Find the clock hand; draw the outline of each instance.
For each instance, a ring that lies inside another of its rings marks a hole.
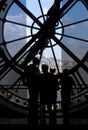
[[[47,21],[51,22],[54,26],[59,20],[61,12],[60,11],[60,4],[62,0],[55,0],[53,5],[52,6],[49,10],[47,14],[48,18]]]
[[[68,0],[62,8],[60,8],[60,4],[62,0],[55,0],[53,5],[52,6],[49,10],[47,14],[48,18],[47,22],[48,20],[51,24],[52,22],[52,25],[56,26],[54,25],[62,18],[65,11],[69,8],[70,8],[71,5],[76,3],[78,1],[76,0]]]
[[[30,46],[30,44],[31,46],[33,42],[38,38],[40,39],[35,43],[36,44],[29,49],[31,51],[27,52],[29,53],[24,64],[26,65],[26,63],[32,60],[33,56],[35,56],[38,52],[39,50],[44,49],[44,45],[46,44],[45,40],[46,40],[44,36],[43,35],[44,34],[42,30],[41,29],[38,33],[33,36],[29,42],[25,45],[24,46],[21,50],[19,50],[17,54],[13,57],[12,58],[11,60],[7,60],[7,61],[6,65],[5,65],[0,73],[3,74],[9,67],[9,66],[14,69],[16,69],[14,70],[18,72],[18,70],[20,74],[20,71],[15,67],[13,66],[16,65],[19,60],[19,59],[22,55]],[[39,38],[41,33],[43,33],[42,36],[43,37]],[[33,51],[33,47],[34,49],[36,51]]]
[[[69,8],[70,10],[72,6],[78,2],[77,0],[68,0],[63,6],[61,9],[61,15],[60,13],[61,18],[60,16],[61,19],[64,15],[65,14],[69,11]]]
[[[47,27],[45,28],[49,27],[48,28],[50,27],[46,26],[47,25],[51,26],[49,24],[50,23],[56,24],[56,23],[60,18],[60,16],[63,10],[63,12],[70,6],[72,6],[70,5],[74,3],[72,2],[78,2],[74,0],[68,0],[68,1],[60,10],[60,2],[62,1],[59,1],[55,0],[54,4],[53,5],[50,9],[47,14],[48,16],[47,22],[46,20],[43,27],[43,28]],[[31,56],[30,53],[31,55],[32,50],[32,48],[35,48],[33,45],[31,49],[30,48],[31,51],[28,52],[31,52],[27,55],[30,55],[31,58]],[[58,14],[56,13],[59,12],[59,14],[55,16],[54,15],[54,14]],[[36,49],[35,54],[38,52]],[[58,18],[56,20],[53,18]],[[29,58],[26,58],[26,62],[27,60]],[[39,41],[38,44],[40,43]],[[30,56],[26,56],[28,57]],[[57,3],[59,4],[56,4]],[[58,6],[57,7],[57,5],[58,5]],[[54,20],[56,21],[53,21]],[[48,21],[49,21],[49,22],[48,23]],[[52,25],[53,24],[51,24],[51,25]],[[46,30],[47,32],[47,29]],[[37,44],[36,45],[37,47]],[[77,58],[76,59],[77,61]],[[29,61],[30,61],[30,60],[29,59]],[[57,11],[57,10],[58,10],[58,11]],[[47,23],[47,24],[46,24],[46,23]]]
[[[28,54],[25,59],[24,62],[24,66],[27,65],[28,61],[29,63],[33,57],[37,54],[38,54],[39,49],[40,51],[44,51],[42,50],[45,49],[46,44],[48,44],[48,43],[47,39],[43,36],[40,36],[39,40],[36,42],[34,42],[36,43],[32,45],[34,46],[31,46],[28,52]]]
[[[16,4],[24,10],[25,13],[28,14],[39,26],[42,26],[42,23],[38,19],[36,19],[36,17],[19,0],[14,0]],[[35,41],[32,39],[12,58],[11,63],[18,59],[26,49]],[[43,30],[44,27],[48,27],[44,24],[43,28],[41,30]],[[38,38],[36,37],[36,38]],[[43,31],[42,32],[43,32]],[[44,33],[43,33],[44,34]]]
[[[49,10],[47,14],[47,19],[44,23],[44,24],[41,28],[44,30],[45,29],[50,32],[49,30],[52,30],[54,32],[52,34],[56,33],[55,32],[55,27],[58,22],[59,20],[60,22],[60,20],[63,15],[62,15],[66,9],[74,3],[78,2],[74,0],[68,0],[68,2],[66,2],[66,4],[61,8],[60,9],[60,4],[62,0],[55,0],[53,5],[52,6]]]
[[[42,24],[30,11],[18,0],[14,0],[16,4],[20,7],[21,7],[21,8],[27,15],[33,19],[33,21],[35,21],[41,28]]]
[[[36,39],[37,38],[39,37],[40,33],[39,31],[38,33],[33,36],[35,37],[32,37],[30,41],[20,50],[19,51],[14,57],[13,56],[11,60],[6,59],[7,62],[5,64],[2,69],[1,71],[0,69],[0,75],[2,75],[5,71],[6,73],[6,69],[7,71],[9,67],[10,67],[16,70],[16,66],[15,68],[14,66],[16,63],[18,59],[27,49]],[[3,49],[4,48],[0,48],[2,53],[3,54],[4,54]],[[20,72],[20,71],[19,70],[19,72]]]
[[[3,68],[3,69],[1,73],[5,72],[9,66],[12,66],[15,70],[16,68],[17,67],[14,68],[15,63],[18,62],[19,59],[18,58],[22,56],[22,55],[30,46],[36,39],[40,37],[40,34],[42,34],[42,36],[43,36],[46,30],[46,28],[43,32],[43,29],[44,27],[47,28],[47,27],[44,23],[43,28],[41,28],[41,30],[31,38],[31,40],[25,45],[24,46],[21,50],[19,50],[17,54],[13,57],[11,58],[13,59],[9,60],[8,61],[6,64]],[[34,49],[36,50],[35,53],[36,51],[35,55],[38,51],[38,49]],[[41,43],[39,42],[43,40],[39,40],[38,44]],[[31,56],[29,61],[33,58]],[[40,46],[39,49],[41,49]],[[36,45],[35,44],[35,46],[36,46]],[[32,48],[33,48],[33,47],[32,46]],[[35,48],[35,47],[34,46],[34,48]],[[30,53],[29,54],[30,56]]]
[[[88,67],[80,61],[80,59],[74,54],[63,44],[57,39],[58,38],[53,35],[52,37],[55,42],[64,50],[65,50],[65,53],[66,51],[71,58],[72,56],[72,59],[74,59],[88,74]]]

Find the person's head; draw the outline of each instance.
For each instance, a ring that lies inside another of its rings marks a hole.
[[[64,69],[63,71],[63,75],[68,75],[68,69]]]
[[[55,73],[56,69],[54,68],[50,68],[50,71],[53,75]]]
[[[44,64],[42,64],[42,71],[44,72],[48,72],[48,65]]]
[[[34,57],[33,60],[33,65],[36,65],[34,66],[39,65],[40,60],[36,57]]]

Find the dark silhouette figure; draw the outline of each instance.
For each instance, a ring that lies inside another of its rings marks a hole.
[[[61,74],[53,74],[55,73],[55,69],[50,69],[50,73],[49,70],[47,69],[49,69],[47,65],[45,64],[43,65],[42,66],[42,70],[43,72],[41,76],[41,81],[42,85],[40,91],[40,102],[43,109],[43,120],[45,123],[45,110],[47,105],[47,109],[49,113],[49,121],[50,125],[55,125],[56,123],[56,100],[57,96],[58,84],[58,79],[60,75]]]
[[[57,106],[56,104],[57,100],[56,102],[57,98],[57,90],[59,89],[58,84],[58,80],[60,77],[60,72],[57,73],[59,74],[55,74],[56,69],[54,68],[55,69],[50,68],[50,85],[49,92],[50,90],[49,95],[49,100],[48,105],[50,113],[50,123],[51,125],[55,125],[56,123],[56,110]]]
[[[59,21],[60,17],[60,2],[63,0],[55,0],[53,5],[52,6],[49,10],[47,14],[48,18],[48,22],[49,20],[51,24],[52,22],[52,25],[54,25]]]
[[[58,79],[60,79],[61,75],[61,73],[59,71],[56,75],[55,73],[56,71],[55,67],[54,69],[50,68],[50,101],[51,107],[53,104],[54,109],[56,109],[56,105],[57,93],[58,88],[59,90],[58,83]]]
[[[31,64],[28,66],[27,67],[25,70],[25,78],[26,82],[25,80],[27,87],[28,85],[29,93],[29,102],[28,100],[29,104],[29,112],[28,119],[29,123],[31,126],[38,125],[38,103],[39,89],[39,80],[40,82],[39,78],[40,72],[38,66],[39,66],[39,62],[40,62],[38,58],[34,57],[33,60],[33,64]]]
[[[46,122],[45,119],[45,115],[46,107],[49,101],[49,89],[50,77],[49,79],[50,75],[48,71],[48,66],[45,64],[44,63],[41,67],[43,73],[41,75],[41,82],[40,95],[40,103],[42,108],[43,114],[43,124],[47,123]]]
[[[61,13],[60,8],[60,4],[61,0],[54,0],[54,2],[50,9],[49,9],[47,13],[47,17],[46,21],[45,21],[43,26],[41,28],[41,33],[43,37],[44,35],[46,39],[48,39],[52,38],[52,37],[55,33],[55,26],[58,25],[58,24],[60,20],[60,13],[61,15],[60,11]],[[47,44],[48,46],[48,41]]]
[[[62,111],[63,115],[64,123],[66,126],[68,123],[68,113],[70,101],[70,96],[72,89],[72,85],[75,85],[75,83],[72,77],[70,75],[69,77],[68,70],[69,69],[64,69],[63,72],[62,76],[59,82],[60,85],[61,83],[61,99],[62,99],[61,103],[62,107]]]

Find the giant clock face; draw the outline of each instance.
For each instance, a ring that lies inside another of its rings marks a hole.
[[[70,107],[72,112],[76,110],[81,105],[85,106],[88,99],[88,88],[87,90],[88,84],[88,17],[87,2],[82,0],[78,1],[79,0],[62,0],[60,7],[60,15],[57,22],[53,28],[52,24],[48,26],[45,24],[48,18],[47,13],[50,8],[53,4],[54,0],[49,1],[47,0],[29,0],[28,3],[25,3],[24,0],[1,0],[0,3],[0,89],[1,103],[5,104],[6,100],[8,103],[10,108],[22,113],[26,113],[28,104],[27,100],[30,95],[29,94],[26,86],[23,85],[22,79],[22,75],[27,64],[31,62],[32,58],[37,55],[41,60],[41,62],[47,63],[51,67],[56,67],[58,72],[58,67],[62,71],[64,67],[69,68],[69,73],[74,79],[77,85],[73,87],[73,91],[71,95],[71,102]],[[57,110],[61,110],[60,102],[57,106]],[[58,92],[58,101],[60,101],[60,92]],[[41,54],[38,52],[42,52]]]

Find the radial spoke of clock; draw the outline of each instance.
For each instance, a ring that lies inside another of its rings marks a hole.
[[[84,42],[88,43],[88,40],[87,40],[73,36],[68,35],[64,34],[62,35],[65,37],[69,37],[67,38],[75,39],[80,41],[84,41]],[[57,33],[55,34],[60,35],[61,35],[63,34]]]
[[[41,13],[43,17],[44,23],[45,21],[45,19],[42,6],[40,0],[38,0],[39,5],[40,7]]]
[[[23,54],[28,48],[28,46],[29,48],[31,44],[39,37],[40,33],[39,31],[35,36],[34,34],[34,38],[33,36],[30,41],[25,45],[24,46],[21,50],[19,50],[17,54],[9,61],[7,63],[3,68],[3,74],[10,66],[16,69],[14,66],[16,63],[18,59],[22,54],[23,56]],[[32,59],[31,57],[30,61]],[[0,71],[0,73],[1,73],[1,72]]]
[[[64,44],[59,41],[57,37],[54,36],[52,37],[55,42],[64,50],[67,54],[79,64],[88,74],[88,68],[85,64],[81,62],[79,58],[68,49]]]
[[[74,5],[79,1],[77,0],[68,0],[64,6],[63,5],[61,9],[61,13],[60,18],[62,18]]]
[[[58,72],[59,74],[59,69],[56,58],[55,53],[53,47],[51,40],[50,41],[51,51],[52,51],[54,59],[56,66]]]
[[[27,49],[17,60],[17,62],[20,62],[21,60],[22,59],[28,54],[29,50]]]
[[[9,41],[5,41],[7,42],[4,44],[9,44],[13,42],[19,41],[24,39],[32,37],[30,34],[29,36],[27,36],[20,38]]]
[[[5,67],[5,63],[3,59],[2,58],[1,56],[0,59],[0,72],[2,69],[4,65]]]
[[[85,22],[88,22],[88,19],[82,19],[84,20],[80,20],[66,25],[63,25],[63,28],[71,26]],[[55,28],[58,29],[62,28],[62,26],[61,26],[59,27]]]
[[[8,63],[5,63],[2,68],[1,70],[0,68],[0,80],[8,73],[9,73],[11,69],[8,65]]]
[[[86,90],[87,86],[84,80],[83,79],[83,78],[79,72],[80,71],[76,71],[77,75],[81,81],[83,85],[85,88]]]
[[[0,48],[0,79],[3,78],[5,74],[6,75],[8,72],[10,68],[9,67],[6,70],[4,68],[6,68],[8,66],[9,63],[8,63],[7,59],[5,58],[3,50]],[[4,61],[4,58],[6,59],[6,62]],[[4,57],[4,58],[3,57]]]
[[[11,23],[17,25],[30,28],[32,27],[31,26],[20,23],[9,20],[5,20],[5,22]],[[37,27],[32,26],[34,27],[31,28],[35,29],[39,30],[39,28]],[[2,20],[1,18],[0,20]]]
[[[27,41],[29,42],[25,45],[24,46],[13,58],[11,62],[17,61],[18,58],[24,53],[26,52],[24,51],[28,51],[27,50],[33,43],[38,37],[39,39],[40,33],[39,31],[38,33],[33,36],[30,40],[31,41]],[[31,60],[31,59],[30,58],[30,60]]]
[[[76,90],[76,93],[79,94],[79,91],[82,90],[83,90],[83,89],[75,73],[74,72],[73,76],[77,83],[74,89],[72,90]]]
[[[31,62],[30,61],[36,54],[38,54],[39,49],[40,50],[43,50],[46,44],[46,40],[44,36],[42,36],[34,43],[36,44],[32,44],[34,45],[30,47],[28,54],[25,59],[25,60],[24,64],[25,63]],[[47,42],[47,44],[48,44],[48,43]]]
[[[0,63],[0,71],[2,69],[5,64],[4,62],[3,64],[1,60]]]
[[[14,66],[16,66],[15,64],[17,64],[15,61],[14,65],[11,61],[8,61],[3,63],[3,62],[4,61],[3,59],[1,64],[4,63],[3,64],[1,68],[1,66],[0,64],[1,69],[0,67],[0,80],[7,74],[11,71],[12,68],[14,71]],[[23,73],[19,71],[21,70],[19,70],[15,67],[15,71],[19,72],[18,73],[22,74]]]
[[[42,27],[42,23],[29,11],[19,0],[14,0],[14,1],[26,14],[33,19],[34,22],[35,20],[35,24],[36,23],[41,27]]]
[[[10,88],[11,89],[12,89],[16,86],[20,86],[23,85],[23,80],[22,82],[23,78],[23,75],[24,77],[23,72],[21,76],[20,74],[20,76],[14,83]],[[26,86],[24,86],[24,89],[28,87]],[[22,89],[23,89],[23,88],[22,87]]]

